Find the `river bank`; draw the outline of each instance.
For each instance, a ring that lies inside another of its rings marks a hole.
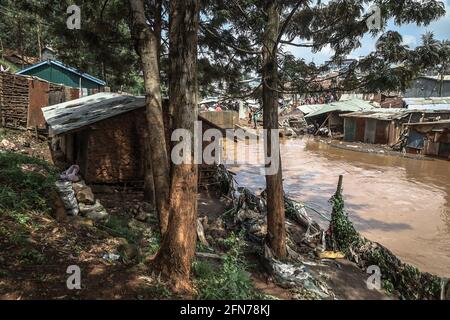
[[[281,151],[285,192],[290,198],[304,202],[325,214],[331,212],[330,196],[335,190],[337,176],[344,174],[344,194],[350,218],[359,232],[367,238],[382,244],[391,250],[404,261],[413,265],[424,271],[443,276],[450,277],[450,177],[449,162],[442,160],[424,161],[394,156],[350,151],[333,147],[314,138],[303,137],[281,141]],[[264,189],[265,181],[258,171],[262,166],[241,164],[228,167],[235,174],[237,182],[257,193]],[[239,148],[253,157],[263,156],[258,154],[259,150],[254,146],[243,143]],[[322,226],[326,226],[327,222],[317,214],[315,218]]]

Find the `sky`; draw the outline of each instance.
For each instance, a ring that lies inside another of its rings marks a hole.
[[[413,48],[420,44],[422,35],[429,31],[434,33],[436,39],[440,40],[449,39],[450,41],[450,0],[441,0],[445,3],[446,9],[446,15],[438,20],[425,27],[424,26],[420,27],[414,24],[407,24],[400,26],[395,25],[393,21],[389,21],[385,31],[391,30],[399,32],[403,37],[403,42]],[[332,54],[331,50],[328,48],[324,48],[321,52],[313,53],[309,48],[301,48],[290,46],[285,48],[285,50],[289,51],[298,58],[304,58],[308,63],[312,61],[319,64],[324,62],[330,58]],[[368,33],[361,41],[361,47],[352,52],[349,58],[356,58],[360,56],[364,56],[374,51],[377,38],[372,38]]]

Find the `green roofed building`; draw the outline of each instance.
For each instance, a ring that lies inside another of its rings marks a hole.
[[[305,117],[306,121],[311,124],[314,124],[316,128],[316,133],[319,133],[319,130],[325,130],[330,135],[344,132],[344,122],[341,116],[342,114],[359,111],[372,110],[374,107],[369,102],[355,98],[349,100],[334,102],[329,104],[309,105],[309,113]]]
[[[73,67],[67,66],[60,62],[55,60],[46,60],[26,68],[18,72],[19,75],[25,75],[34,76],[56,84],[61,84],[68,87],[79,88],[90,91],[95,90],[101,91],[101,88],[105,86],[105,82],[79,70]]]

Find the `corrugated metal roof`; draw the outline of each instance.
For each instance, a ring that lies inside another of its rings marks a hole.
[[[355,112],[339,115],[342,117],[365,118],[369,118],[381,120],[389,120],[400,119],[412,113],[424,113],[424,109],[416,109],[394,108],[376,108],[372,110],[363,111],[359,112]],[[449,113],[445,110],[426,110],[425,112],[426,114],[435,113],[437,114],[442,113]]]
[[[409,104],[408,109],[423,110],[446,110],[450,111],[450,104],[420,104],[416,105],[410,105]]]
[[[341,115],[342,117],[363,118],[368,118],[382,120],[389,120],[398,119],[402,118],[412,112],[406,109],[402,108],[394,108],[388,109],[376,108],[378,109],[359,112],[354,112]]]
[[[106,82],[105,82],[86,73],[84,73],[73,67],[67,66],[61,62],[54,60],[46,60],[39,63],[35,64],[20,71],[15,74],[24,74],[29,71],[39,67],[46,64],[52,64],[69,71],[78,75],[79,76],[89,80],[98,84],[102,86],[106,86]]]
[[[335,102],[329,104],[321,105],[322,107],[314,112],[309,114],[304,118],[309,118],[321,115],[327,113],[336,111],[345,112],[353,112],[373,109],[374,108],[371,104],[366,101],[359,99],[351,99],[351,100]]]
[[[316,111],[324,107],[326,105],[322,104],[316,104],[312,105],[302,105],[296,108],[299,110],[304,114],[306,115]]]
[[[440,120],[436,121],[430,122],[426,122],[410,123],[404,125],[411,126],[417,126],[434,125],[449,125],[450,127],[450,120]]]
[[[145,106],[145,97],[140,97],[116,94],[117,93],[98,93],[93,95],[46,107],[42,109],[45,119],[50,129],[50,135],[57,135],[71,131],[76,130],[99,121],[107,119]]]
[[[423,104],[449,104],[450,102],[450,97],[430,97],[428,98],[404,98],[405,103],[409,105],[410,104],[416,104],[414,105]]]

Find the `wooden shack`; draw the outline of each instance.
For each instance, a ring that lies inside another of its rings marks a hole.
[[[411,153],[420,154],[444,158],[450,160],[450,120],[437,120],[439,121],[411,123],[405,124],[409,131],[408,139],[406,147],[406,152]]]
[[[450,116],[450,112],[445,110],[411,110],[402,108],[398,109],[380,109],[344,114],[340,115],[344,120],[344,140],[369,143],[374,144],[383,144],[391,146],[398,142],[405,130],[403,126],[406,123],[410,123],[422,121],[428,119],[448,119]]]
[[[6,72],[0,72],[0,115],[2,127],[17,129],[33,129],[37,128],[41,129],[45,128],[45,121],[41,109],[47,106],[78,98],[78,90],[73,88],[69,88],[43,80],[26,76],[17,75]]]
[[[145,108],[145,98],[111,93],[99,93],[94,95],[44,108],[44,115],[49,127],[49,134],[51,138],[51,149],[54,162],[63,170],[73,164],[79,165],[81,174],[88,184],[138,184],[143,182],[144,172],[144,145],[146,121]],[[205,119],[201,119],[203,131],[211,128],[222,129]],[[167,99],[164,103],[166,129],[168,126],[168,112]],[[169,141],[170,133],[166,132],[166,140]],[[209,169],[203,166],[206,171]]]

